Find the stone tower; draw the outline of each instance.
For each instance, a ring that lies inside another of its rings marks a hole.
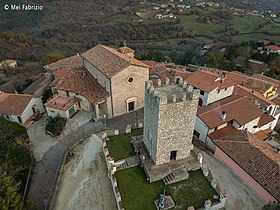
[[[144,132],[143,141],[151,158],[156,165],[167,163],[174,160],[178,160],[186,158],[190,156],[190,151],[193,147],[192,144],[192,140],[199,96],[199,92],[191,92],[192,88],[185,83],[182,78],[175,78],[174,84],[169,84],[169,79],[167,78],[163,85],[158,79],[156,88],[151,81],[146,81],[145,94],[144,117]]]

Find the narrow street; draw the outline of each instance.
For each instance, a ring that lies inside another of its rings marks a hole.
[[[50,203],[51,198],[53,194],[57,173],[60,167],[61,161],[65,152],[66,152],[68,148],[87,136],[89,136],[97,131],[102,130],[104,126],[102,122],[98,122],[92,123],[88,122],[86,118],[82,117],[78,124],[73,118],[66,127],[66,135],[64,135],[55,140],[45,134],[45,129],[40,129],[40,126],[44,128],[42,125],[44,120],[43,118],[42,121],[36,122],[32,126],[39,127],[39,129],[33,128],[32,127],[27,130],[29,134],[33,152],[36,161],[32,176],[31,176],[29,193],[28,194],[27,199],[35,202],[41,209],[45,209]],[[78,114],[77,118],[80,116]],[[30,132],[34,131],[34,133]]]

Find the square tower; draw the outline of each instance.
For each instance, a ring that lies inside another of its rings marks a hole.
[[[144,122],[144,132],[143,141],[151,158],[156,165],[167,163],[171,161],[183,159],[190,156],[190,152],[193,147],[192,142],[199,96],[199,93],[190,91],[192,88],[185,83],[182,78],[175,78],[175,84],[169,84],[169,78],[162,85],[160,80],[158,80],[156,88],[151,81],[147,81],[145,88]]]

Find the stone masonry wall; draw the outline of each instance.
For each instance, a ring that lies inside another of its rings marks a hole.
[[[181,83],[180,87],[184,88],[184,94],[176,96],[175,102],[169,101],[165,98],[161,98],[157,92],[161,89],[154,88],[149,81],[146,84],[145,96],[144,119],[144,142],[153,160],[156,165],[170,162],[170,157],[171,151],[177,151],[176,160],[186,158],[190,155],[190,151],[192,148],[192,139],[199,95],[196,91],[196,93],[188,92],[186,84]]]

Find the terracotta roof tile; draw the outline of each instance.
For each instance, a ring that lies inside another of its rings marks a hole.
[[[279,48],[277,45],[270,45],[263,47],[266,49],[270,49],[276,51],[280,50],[280,46]]]
[[[258,92],[248,88],[241,85],[236,85],[234,88],[233,94],[243,96],[247,96],[248,98],[254,102],[256,100],[263,106],[267,106],[273,104],[274,104],[274,102],[268,99]]]
[[[258,131],[258,132],[254,134],[258,139],[263,140],[267,139],[269,136],[262,130]]]
[[[195,87],[208,93],[216,89],[221,89],[229,87],[237,83],[231,79],[226,77],[223,81],[221,78],[221,75],[207,70],[197,70],[190,76],[186,79],[187,83]]]
[[[248,88],[252,89],[262,94],[263,94],[270,88],[275,84],[273,84],[271,83],[260,79],[249,77],[251,78],[247,78],[242,84],[242,86],[244,86]]]
[[[273,85],[277,88],[277,93],[280,94],[280,81],[276,79],[269,77],[268,77],[264,75],[259,74],[256,74],[252,75],[252,77],[253,78],[265,81],[272,84]]]
[[[130,53],[134,53],[135,51],[132,49],[126,46],[122,46],[124,47],[119,48],[119,51],[122,53],[126,54]]]
[[[104,100],[110,95],[98,82],[92,75],[83,69],[79,69],[68,68],[64,69],[58,70],[60,72],[54,72],[54,75],[58,75],[61,77],[56,79],[55,78],[56,84],[53,85],[58,89],[75,93],[83,96],[87,98],[93,105],[103,101]]]
[[[206,123],[209,128],[214,128],[225,123],[230,121],[233,120],[237,121],[240,125],[243,125],[263,115],[263,112],[245,96],[239,96],[235,95],[206,106],[200,107],[198,109],[198,116]],[[226,112],[226,117],[224,121],[221,117],[220,117],[222,113],[222,112]]]
[[[227,126],[221,129],[215,131],[209,134],[208,137],[213,140],[216,139],[233,134],[238,132],[238,130],[231,125],[227,125]]]
[[[272,146],[267,143],[260,140],[252,134],[247,131],[240,131],[239,133],[233,134],[214,141],[215,144],[236,163],[254,179],[273,196],[280,202],[280,156],[277,152]]]
[[[272,100],[272,101],[279,106],[280,106],[280,97],[278,97]]]
[[[82,54],[83,57],[100,71],[106,76],[110,78],[124,69],[131,65],[149,68],[149,66],[136,59],[131,57],[126,54],[124,54],[115,49],[105,46],[101,45],[97,45],[91,49],[86,52]]]
[[[274,119],[274,117],[270,116],[265,113],[260,117],[260,119],[258,125],[260,127],[261,127],[273,121]]]
[[[79,55],[74,55],[60,60],[50,64],[44,66],[45,69],[49,71],[52,71],[67,67],[69,67],[78,68],[83,66],[83,58]]]
[[[32,95],[28,94],[16,94],[0,93],[0,113],[2,114],[17,115],[21,115],[26,108],[32,99]]]

